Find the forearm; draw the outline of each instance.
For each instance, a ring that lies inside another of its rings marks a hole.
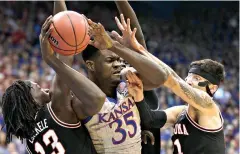
[[[66,3],[65,5],[65,0],[60,0],[58,1],[54,1],[54,9],[53,13],[54,15],[60,12],[65,11],[67,10]]]
[[[136,38],[139,42],[145,49],[147,48],[146,45],[143,33],[137,17],[133,9],[127,0],[123,0],[125,1],[115,1],[117,7],[120,14],[123,14],[125,17],[130,19],[131,21],[131,27],[133,27],[137,28],[136,37]]]
[[[157,128],[162,128],[165,124],[167,120],[167,116],[165,112],[163,111],[155,111],[151,110],[145,100],[144,100],[140,102],[136,102],[137,107],[139,111],[141,120],[141,123],[144,129]]]
[[[150,109],[153,109],[154,110],[158,108],[158,98],[154,90],[149,90],[151,91],[144,91],[144,97],[147,104],[149,105]]]
[[[164,70],[160,69],[160,67],[155,63],[146,57],[122,45],[118,42],[114,41],[113,46],[109,49],[121,57],[125,60],[136,69],[140,76],[142,76],[145,78],[146,78],[154,84],[156,85],[160,85],[163,84],[166,79],[164,75],[165,74]]]
[[[60,61],[54,56],[51,56],[53,57],[47,59],[46,62],[50,65],[48,66],[52,67],[59,76],[66,84],[72,91],[76,96],[83,104],[87,103],[91,103],[97,105],[102,102],[103,103],[105,99],[105,94],[90,80],[80,73],[73,69],[68,66]]]
[[[53,84],[54,92],[58,94],[56,95],[61,95],[63,94],[68,95],[70,91],[70,90],[67,85],[63,82],[57,74],[56,75],[54,81],[53,79]],[[54,15],[62,11],[68,10],[67,9],[67,8],[64,0],[60,0],[62,1],[54,1],[54,5],[53,12]],[[67,65],[71,67],[73,62],[74,56],[63,56],[59,54],[57,54],[58,59],[60,60]]]
[[[142,47],[139,49],[138,49],[140,52],[150,60],[154,62],[159,65],[160,69],[164,70],[165,74],[164,74],[166,77],[167,79],[169,76],[170,75],[176,75],[176,74],[172,68],[170,67],[162,61],[153,55],[145,49]]]

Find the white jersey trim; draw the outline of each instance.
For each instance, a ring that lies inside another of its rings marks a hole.
[[[206,128],[201,126],[192,119],[188,113],[188,111],[186,111],[186,116],[189,122],[195,127],[200,130],[204,132],[208,132],[213,133],[221,131],[223,129],[223,125],[224,121],[222,117],[221,112],[219,112],[222,123],[220,127],[216,129],[212,129]]]
[[[29,154],[33,154],[32,153],[28,147],[27,142],[26,145],[26,150]]]
[[[57,117],[53,111],[51,107],[51,105],[47,104],[47,107],[50,114],[53,120],[59,125],[66,128],[79,128],[81,126],[81,122],[79,121],[78,123],[74,124],[72,124],[66,123],[57,118]]]

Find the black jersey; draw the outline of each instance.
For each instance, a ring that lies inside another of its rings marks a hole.
[[[82,127],[80,122],[76,124],[68,124],[61,121],[56,117],[49,104],[45,108],[39,111],[36,118],[37,120],[37,126],[35,129],[35,135],[32,136],[31,139],[28,139],[26,148],[29,153],[32,154],[53,154],[51,153],[60,154],[94,154],[96,153],[90,137],[88,133],[88,132],[84,126],[83,125]]]
[[[174,147],[174,154],[224,154],[225,152],[225,146],[223,129],[223,125],[220,128],[216,129],[208,129],[204,128],[199,125],[194,121],[191,118],[188,114],[186,110],[184,110],[179,116],[176,123],[174,125],[174,129],[172,139]],[[221,115],[220,116],[223,124],[223,119]]]

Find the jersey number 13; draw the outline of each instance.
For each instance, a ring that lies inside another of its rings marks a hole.
[[[58,143],[58,138],[56,134],[53,130],[51,130],[51,129],[47,131],[43,136],[43,141],[45,145],[45,146],[49,146],[49,144],[51,144],[53,151],[51,154],[61,154],[65,154],[65,150],[61,143],[59,141]],[[38,142],[36,142],[34,146],[35,150],[38,154],[46,154],[44,149],[40,143]],[[50,138],[51,138],[53,142],[51,142]],[[57,153],[56,152],[57,150]]]

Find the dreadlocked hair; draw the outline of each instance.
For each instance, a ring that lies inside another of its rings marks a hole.
[[[6,128],[7,134],[6,138],[7,142],[11,142],[12,138],[12,135],[14,135],[23,141],[24,138],[29,139],[35,133],[34,129],[36,126],[35,117],[37,113],[41,108],[40,104],[39,104],[34,100],[30,91],[31,90],[31,86],[25,83],[24,81],[18,80],[13,83],[10,87],[8,87],[3,96],[2,101],[2,108],[3,116]]]

